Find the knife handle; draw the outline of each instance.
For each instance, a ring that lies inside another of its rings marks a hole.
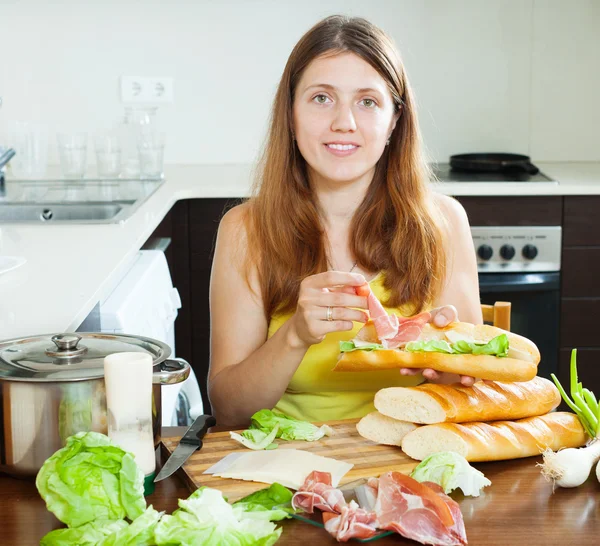
[[[216,422],[215,418],[211,415],[203,415],[198,417],[185,433],[181,440],[181,443],[199,446],[203,445],[201,439],[202,439],[210,427],[215,426]]]

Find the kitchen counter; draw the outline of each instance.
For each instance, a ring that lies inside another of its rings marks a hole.
[[[0,340],[45,333],[71,331],[76,329],[98,302],[108,295],[115,282],[126,270],[137,252],[177,200],[200,198],[243,197],[249,194],[251,171],[251,165],[197,165],[166,167],[166,182],[141,205],[131,218],[121,224],[87,225],[0,225],[0,255],[23,256],[28,262],[14,270],[0,275]],[[536,163],[541,171],[560,183],[435,183],[436,190],[449,195],[600,195],[600,162],[588,163]]]
[[[500,462],[475,464],[493,483],[477,498],[462,498],[460,493],[452,495],[459,503],[463,515],[469,546],[502,546],[526,543],[530,546],[544,546],[582,544],[595,544],[600,531],[600,485],[593,474],[583,486],[571,489],[554,488],[543,477],[536,465],[542,457]],[[36,544],[50,530],[61,527],[60,522],[47,510],[32,481],[19,480],[0,474],[0,528],[2,532],[2,544],[8,546],[23,546]],[[323,529],[295,520],[282,521],[283,532],[277,546],[312,544],[338,544]],[[172,513],[177,507],[177,499],[189,496],[190,492],[176,474],[158,483],[155,491],[146,501],[157,509]],[[377,546],[417,544],[395,534],[376,541]],[[176,430],[181,434],[184,429],[163,430],[165,436],[174,436]]]

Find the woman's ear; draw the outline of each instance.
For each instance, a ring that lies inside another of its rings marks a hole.
[[[398,112],[394,114],[393,119],[389,133],[388,137],[388,141],[390,139],[394,129],[395,129],[396,124],[399,119],[401,115],[401,110],[398,111]],[[401,109],[401,105],[399,108]]]

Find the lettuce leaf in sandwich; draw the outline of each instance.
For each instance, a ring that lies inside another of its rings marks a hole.
[[[507,357],[509,346],[509,341],[506,334],[502,334],[485,343],[479,343],[462,340],[452,343],[445,340],[418,340],[407,343],[403,350],[410,352],[432,352],[450,354],[462,354],[489,355],[499,357]],[[371,351],[384,349],[383,345],[376,343],[358,342],[352,341],[340,341],[340,352],[349,352],[359,350],[364,350]]]
[[[462,354],[489,355],[499,357],[507,357],[509,346],[509,341],[506,334],[502,334],[485,343],[469,342],[465,340],[461,340],[454,343],[449,343],[444,340],[416,341],[410,342],[405,346],[405,350],[411,352],[437,352],[451,354]]]

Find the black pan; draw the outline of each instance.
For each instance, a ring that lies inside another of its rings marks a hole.
[[[524,171],[531,175],[537,174],[539,170],[536,166],[531,163],[529,156],[516,154],[500,153],[474,153],[472,154],[464,154],[454,155],[450,157],[450,165],[452,169],[472,171],[484,171],[488,172],[495,171]]]

